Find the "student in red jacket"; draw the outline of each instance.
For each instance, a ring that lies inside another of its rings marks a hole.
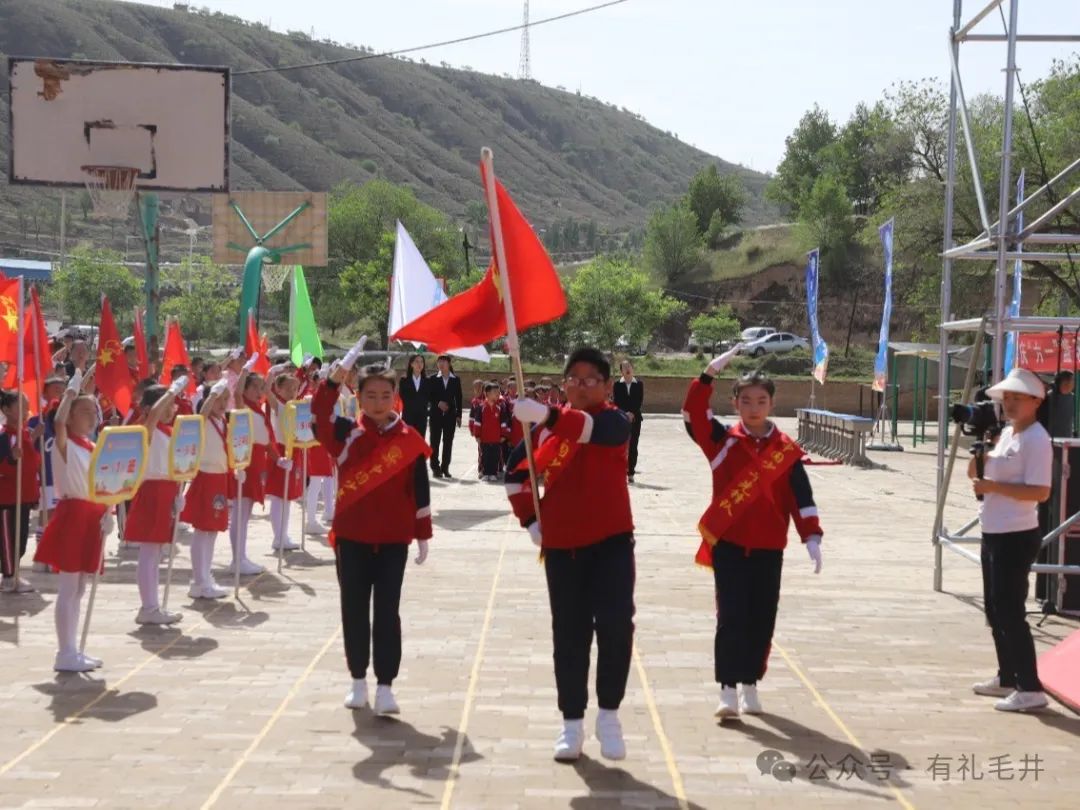
[[[612,391],[610,365],[601,352],[589,348],[576,350],[567,361],[564,381],[571,406],[555,407],[530,399],[518,399],[513,417],[532,427],[536,463],[543,486],[540,514],[536,516],[523,444],[512,452],[505,484],[514,513],[542,551],[552,614],[556,687],[564,724],[555,746],[555,760],[569,762],[580,758],[584,740],[583,720],[588,700],[588,668],[594,630],[597,640],[596,692],[599,711],[595,728],[604,758],[625,759],[626,749],[617,712],[625,693],[632,652],[635,572],[633,526],[626,470],[630,425],[625,415],[608,401]]]
[[[510,427],[508,421],[508,411],[500,396],[500,389],[497,383],[492,382],[484,385],[484,399],[473,407],[470,417],[470,427],[480,446],[480,473],[483,480],[491,482],[497,481],[502,468],[502,447],[504,440],[510,436]]]
[[[17,391],[1,391],[0,396],[0,410],[6,420],[0,435],[0,566],[3,578],[0,582],[0,592],[28,593],[34,590],[31,584],[19,577],[19,564],[26,551],[30,525],[30,511],[40,500],[40,457],[35,444],[45,427],[40,422],[31,432],[25,426],[28,403],[26,396]],[[21,456],[21,492],[17,492],[19,479],[19,462]],[[16,535],[16,511],[19,511],[19,530]]]
[[[717,611],[717,627],[714,645],[716,682],[722,686],[716,716],[722,719],[762,712],[756,684],[765,675],[778,608],[784,547],[792,518],[815,566],[815,573],[820,573],[822,532],[801,448],[769,421],[776,387],[770,378],[758,370],[736,379],[732,402],[740,421],[729,427],[713,417],[710,405],[714,379],[736,354],[738,347],[716,358],[690,387],[682,410],[688,431],[710,462],[713,488],[712,501],[697,527],[703,538],[696,561],[713,569]],[[741,707],[736,685],[743,687]]]
[[[399,671],[401,656],[400,598],[410,542],[418,539],[417,565],[426,561],[432,529],[426,461],[432,453],[422,436],[395,412],[396,379],[393,372],[379,367],[367,370],[358,383],[357,394],[361,414],[359,422],[333,415],[341,385],[356,358],[349,353],[314,394],[312,409],[318,438],[338,466],[338,494],[330,540],[335,549],[346,657],[353,684],[344,704],[351,709],[364,708],[368,702],[366,672],[372,656],[377,685],[373,710],[378,716],[400,713],[391,686]]]

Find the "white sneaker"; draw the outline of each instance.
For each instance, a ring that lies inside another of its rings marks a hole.
[[[564,720],[563,727],[555,743],[554,759],[559,762],[574,762],[580,758],[582,751],[584,739],[583,719],[576,720]]]
[[[611,760],[623,760],[626,756],[626,749],[621,726],[616,710],[600,709],[597,717],[595,729],[596,736],[601,746],[601,755],[605,758]]]
[[[352,687],[350,691],[346,696],[344,703],[345,707],[351,709],[360,709],[368,706],[368,691],[366,681],[362,679],[354,679]]]
[[[4,577],[0,585],[0,592],[22,594],[36,591],[32,584],[18,577]]]
[[[761,715],[763,711],[756,685],[742,684],[741,691],[740,711],[745,714],[752,715]]]
[[[95,669],[100,668],[103,664],[102,659],[84,653],[80,654],[82,658],[90,664]]]
[[[374,705],[373,710],[375,714],[380,716],[395,715],[400,713],[399,707],[395,699],[390,686],[384,685],[378,685],[376,689]]]
[[[738,702],[738,692],[736,687],[722,687],[721,692],[720,699],[714,715],[722,721],[726,719],[738,717],[739,713]]]
[[[203,585],[192,584],[188,591],[189,598],[196,599],[218,599],[223,598],[228,595],[229,591],[221,587],[215,582],[211,580],[210,583]]]
[[[245,558],[239,562],[241,576],[248,576],[260,574],[266,571],[264,567]],[[224,571],[228,574],[234,576],[236,572],[235,567],[235,562],[229,565]]]
[[[1000,697],[1006,697],[1014,691],[1012,687],[1001,686],[999,676],[995,676],[985,681],[973,684],[972,689],[975,694],[985,696]]]
[[[272,545],[272,549],[276,551],[282,550],[289,551],[299,550],[301,546],[289,538],[286,538],[283,542],[275,540]]]
[[[1000,711],[1015,712],[1025,712],[1039,710],[1048,707],[1048,699],[1043,691],[1023,691],[1015,690],[1005,698],[995,703],[995,709]]]
[[[60,672],[88,672],[96,668],[88,659],[76,652],[67,654],[56,653],[53,670]]]
[[[327,528],[320,523],[313,521],[309,521],[304,530],[306,534],[313,535],[323,535],[327,534]]]
[[[153,608],[141,608],[136,618],[136,623],[140,624],[169,625],[180,622],[184,616],[179,613],[163,611],[158,607]]]

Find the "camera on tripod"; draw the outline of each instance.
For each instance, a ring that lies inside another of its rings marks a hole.
[[[961,426],[962,434],[976,438],[971,447],[971,452],[975,460],[977,478],[983,479],[985,470],[985,457],[988,444],[992,443],[1003,430],[1005,425],[1000,418],[996,404],[980,392],[973,403],[962,403],[952,406],[950,413],[952,421]],[[982,501],[983,495],[976,495],[977,500]]]

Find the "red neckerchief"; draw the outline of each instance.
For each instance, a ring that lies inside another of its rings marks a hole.
[[[165,436],[171,437],[173,429],[173,425],[168,425],[164,423],[159,421],[156,426],[156,429],[160,430]]]
[[[268,403],[253,403],[245,396],[243,399],[244,403],[254,412],[262,416],[267,432],[270,445],[276,445],[275,433],[273,427],[269,411],[267,407]]]
[[[389,438],[378,452],[369,454],[346,474],[342,471],[337,495],[338,509],[347,509],[398,474],[402,469],[409,469],[420,456],[430,457],[430,448],[418,432],[410,428],[399,418],[384,432]],[[373,421],[363,415],[358,425],[363,432],[380,430]]]
[[[69,434],[68,439],[73,442],[78,446],[90,452],[94,450],[94,444],[85,437],[72,435]]]
[[[695,561],[711,566],[711,548],[723,535],[724,531],[739,520],[751,506],[761,498],[772,501],[774,483],[789,472],[793,465],[802,459],[804,453],[798,445],[775,426],[765,439],[748,434],[741,422],[728,430],[727,436],[739,440],[730,449],[727,464],[738,464],[737,472],[723,490],[714,498],[699,523],[698,529],[703,538]]]
[[[220,436],[223,446],[226,444],[226,440],[227,430],[224,418],[220,420],[220,427],[217,418],[208,415],[207,420],[217,433]]]

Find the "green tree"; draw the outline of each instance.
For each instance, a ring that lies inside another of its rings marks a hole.
[[[214,344],[235,344],[239,339],[236,323],[236,315],[239,306],[240,290],[224,269],[205,256],[197,256],[191,260],[183,259],[180,265],[163,269],[161,283],[163,297],[160,310],[162,318],[173,317],[178,320],[185,338],[191,344],[203,347]]]
[[[793,214],[797,215],[804,200],[811,190],[815,180],[825,168],[825,149],[837,140],[837,128],[826,112],[816,105],[813,109],[804,114],[793,133],[785,139],[785,155],[778,167],[776,175],[766,189],[767,196],[774,201],[790,208]]]
[[[658,210],[651,218],[647,228],[644,246],[645,262],[650,269],[668,281],[676,281],[698,265],[702,257],[702,240],[697,228],[697,220],[689,205],[684,201]]]
[[[652,288],[648,274],[623,258],[600,257],[579,269],[568,287],[568,301],[573,330],[580,339],[587,340],[602,350],[612,351],[619,338],[625,335],[634,343],[645,343],[667,320],[685,314],[686,305]]]
[[[317,323],[321,329],[329,329],[331,336],[336,336],[337,331],[353,322],[355,318],[352,307],[348,299],[342,293],[340,278],[327,278],[319,283],[315,292],[313,304]]]
[[[108,297],[113,312],[118,322],[130,324],[133,308],[142,298],[142,283],[122,262],[121,253],[110,250],[98,250],[80,246],[69,255],[65,264],[55,272],[46,297],[59,305],[65,319],[76,323],[95,324],[100,316],[102,292]]]
[[[382,336],[382,346],[388,345],[389,290],[395,238],[392,233],[384,232],[381,237],[381,245],[377,254],[369,260],[363,261],[358,260],[345,267],[340,276],[340,294],[350,303],[353,313],[371,330]]]
[[[687,197],[689,206],[696,218],[699,233],[704,236],[712,231],[715,222],[718,230],[740,222],[743,209],[747,200],[746,191],[740,178],[735,174],[720,175],[717,166],[713,164],[698,172],[690,183]]]
[[[740,325],[731,308],[725,304],[715,308],[708,312],[702,313],[691,319],[689,324],[692,334],[700,341],[700,345],[713,347],[722,340],[738,337]]]

